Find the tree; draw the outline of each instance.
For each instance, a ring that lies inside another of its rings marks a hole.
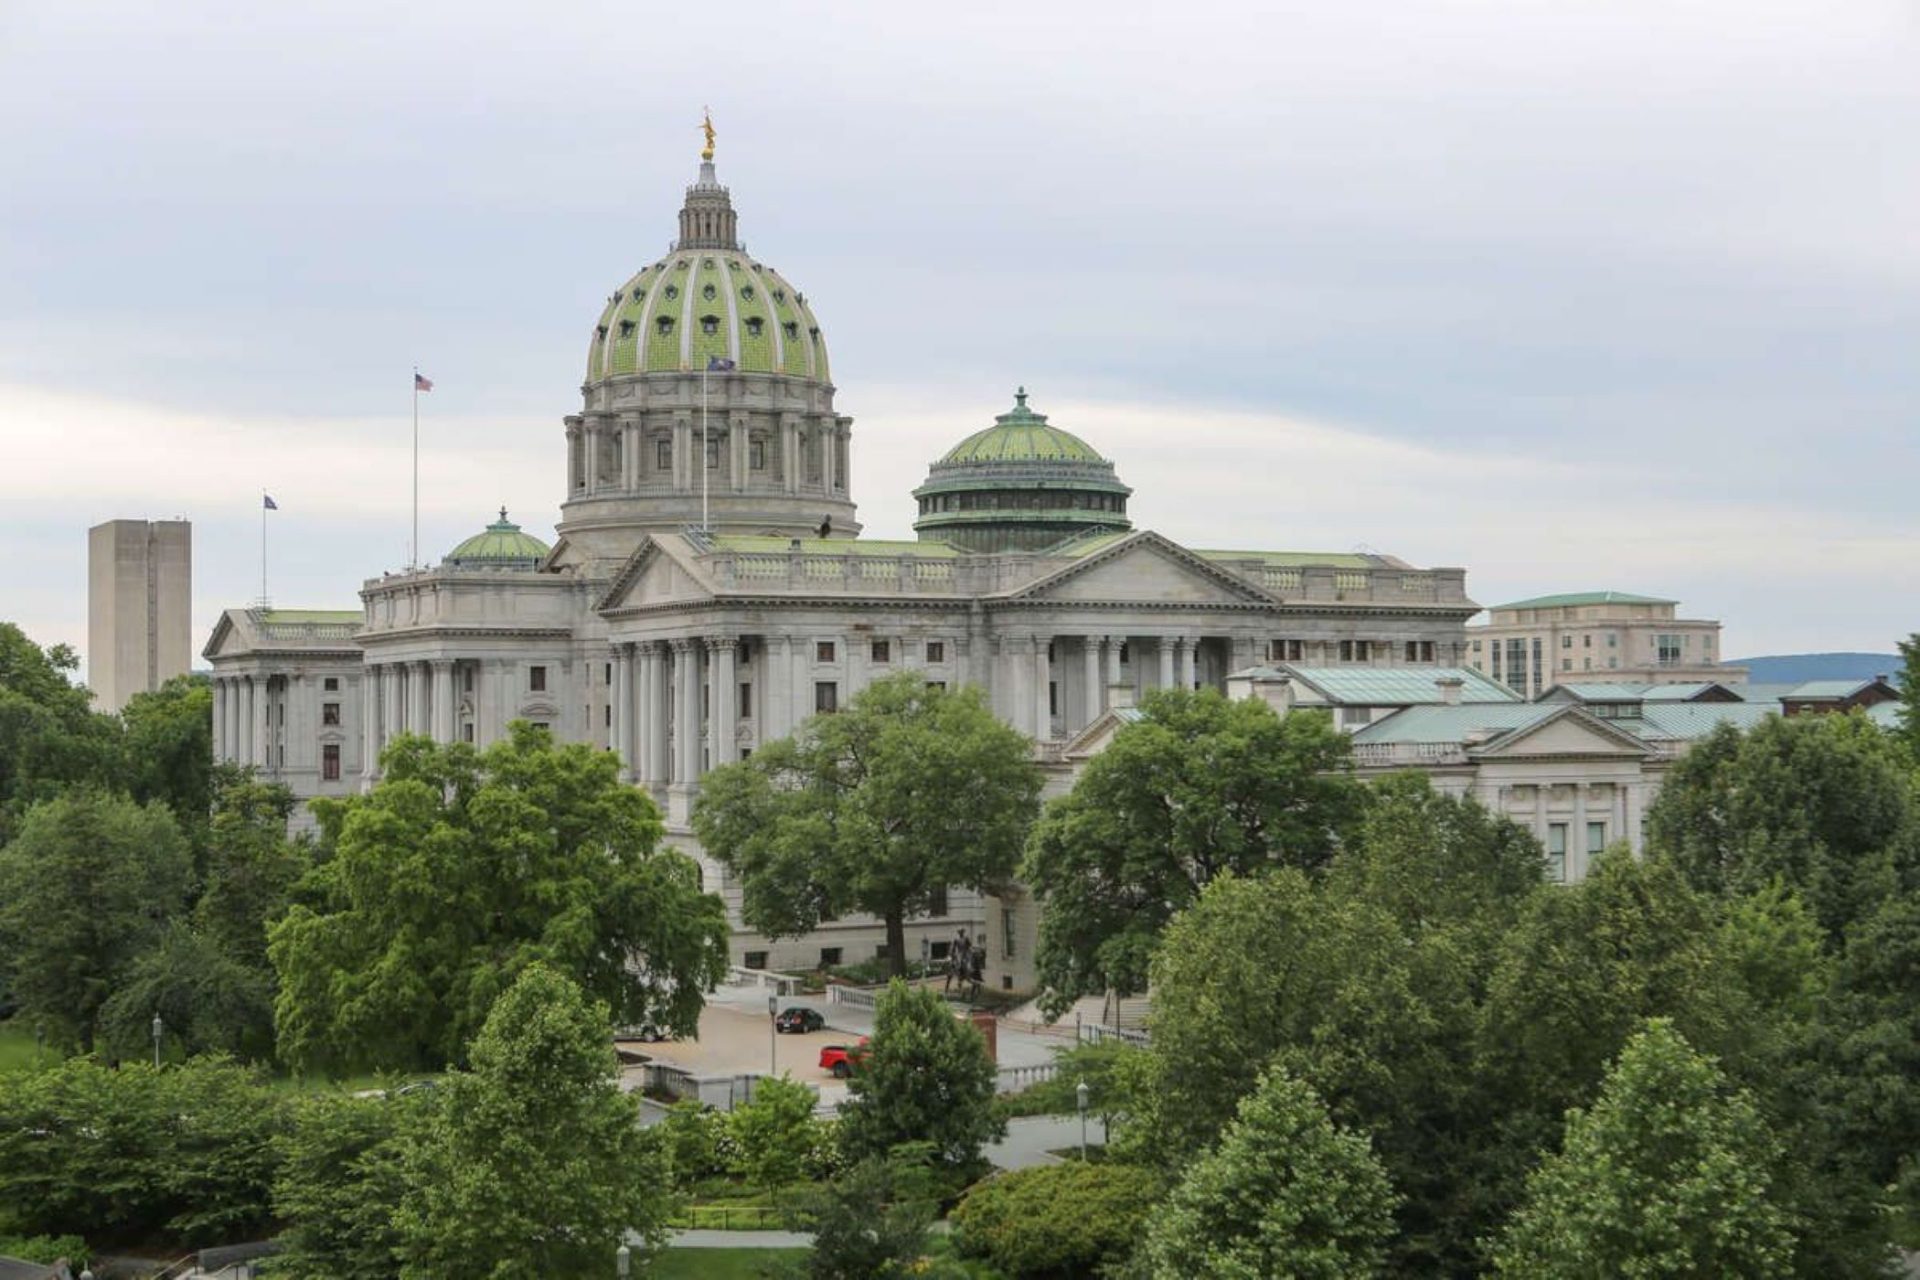
[[[1023,874],[1044,905],[1036,961],[1050,1007],[1061,1009],[1083,993],[1143,990],[1152,949],[1169,920],[1222,874],[1252,875],[1283,866],[1312,870],[1327,864],[1361,810],[1360,786],[1349,774],[1350,744],[1321,713],[1298,712],[1282,717],[1258,699],[1229,700],[1212,690],[1150,692],[1140,711],[1087,766],[1069,794],[1052,802],[1031,833]]]
[[[1365,1137],[1334,1126],[1316,1093],[1307,1085],[1276,1068],[1243,1101],[1217,1149],[1197,1159],[1150,1221],[1143,1247],[1145,1273],[1154,1280],[1182,1280],[1196,1276],[1235,1280],[1282,1275],[1297,1280],[1346,1280],[1378,1273],[1393,1225],[1394,1191]]]
[[[294,1280],[391,1280],[399,1268],[402,1239],[393,1210],[406,1193],[405,1164],[410,1144],[420,1138],[437,1103],[437,1089],[358,1098],[324,1093],[307,1095],[294,1106],[291,1128],[278,1145],[279,1166],[273,1190],[275,1213],[287,1222],[273,1270]]]
[[[1611,1069],[1592,1109],[1569,1111],[1564,1144],[1528,1178],[1526,1199],[1494,1249],[1496,1271],[1507,1276],[1686,1277],[1758,1280],[1791,1275],[1794,1244],[1786,1215],[1770,1198],[1770,1172],[1780,1148],[1751,1097],[1730,1088],[1715,1063],[1695,1052],[1669,1021],[1655,1018],[1629,1040]]]
[[[976,1184],[951,1214],[957,1250],[965,1256],[984,1258],[1010,1277],[1090,1276],[1124,1261],[1134,1248],[1145,1220],[1166,1189],[1157,1172],[1135,1165],[1072,1162],[1017,1170]]]
[[[1005,1124],[993,1111],[997,1075],[979,1030],[957,1017],[935,991],[912,988],[897,979],[877,998],[874,1031],[864,1056],[849,1082],[850,1098],[839,1108],[842,1143],[851,1160],[885,1156],[903,1144],[928,1143],[938,1164],[950,1170],[973,1167],[984,1143],[1005,1135]]]
[[[793,738],[769,743],[747,760],[708,773],[691,819],[702,846],[741,880],[743,920],[770,938],[809,932],[828,916],[864,911],[884,920],[892,972],[905,972],[905,920],[932,911],[949,886],[992,891],[1010,879],[1037,806],[1041,782],[1027,739],[997,720],[977,689],[945,690],[912,673],[902,673],[864,688],[842,712],[810,718]]]
[[[1920,758],[1920,633],[1914,633],[1898,645],[1903,664],[1900,678],[1901,704],[1899,712],[1900,731],[1910,751],[1916,758]]]
[[[121,710],[123,759],[117,770],[120,782],[140,802],[165,802],[190,837],[200,835],[214,800],[216,773],[233,774],[240,771],[214,764],[212,740],[212,685],[205,675],[181,675],[168,680],[157,690],[136,692]]]
[[[275,1012],[281,1056],[297,1066],[416,1068],[458,1061],[498,996],[529,965],[542,961],[581,984],[623,1023],[649,1022],[692,1035],[706,989],[725,974],[727,927],[721,901],[701,891],[697,866],[681,853],[656,849],[662,826],[650,800],[618,780],[615,758],[582,744],[555,746],[546,733],[516,721],[508,737],[483,751],[401,737],[383,755],[384,780],[365,796],[314,802],[329,854],[307,875],[298,902],[268,928],[268,952],[280,983]]]
[[[870,1157],[856,1163],[815,1197],[813,1247],[803,1263],[773,1272],[814,1280],[890,1280],[911,1275],[940,1280],[947,1274],[925,1266],[926,1232],[939,1211],[938,1180],[925,1165],[923,1148],[898,1151],[890,1158]]]
[[[89,691],[70,680],[79,660],[70,647],[60,643],[43,650],[12,623],[0,623],[0,842],[11,836],[18,818],[34,803],[49,799],[73,784],[106,784],[113,772],[119,753],[118,727],[113,717],[93,712]]]
[[[78,790],[38,804],[27,812],[13,841],[0,848],[0,962],[22,1013],[44,1021],[53,1032],[90,1050],[101,1010],[137,956],[161,936],[167,920],[183,910],[189,875],[188,853],[173,817],[163,805],[140,806],[122,796]]]
[[[213,807],[206,831],[200,888],[192,913],[193,927],[227,958],[272,979],[267,950],[267,927],[283,913],[310,862],[305,842],[288,839],[286,824],[296,802],[290,790],[283,785],[261,782],[244,772],[222,770],[214,781]]]
[[[1920,804],[1910,760],[1891,735],[1860,714],[1769,717],[1744,734],[1723,725],[1675,762],[1647,819],[1649,855],[1672,864],[1700,891],[1736,896],[1758,891],[1778,878],[1802,897],[1833,941],[1903,886],[1913,887],[1920,860]]]
[[[213,945],[208,937],[176,921],[146,950],[132,960],[99,1011],[96,1033],[99,1045],[114,1058],[138,1058],[152,1049],[151,1022],[156,1014],[163,1019],[168,1047],[185,1054],[220,1052],[245,1060],[266,1061],[273,1056],[273,988],[271,972],[243,965]]]
[[[479,1275],[501,1280],[523,1276],[599,1274],[631,1229],[655,1244],[664,1238],[669,1197],[667,1160],[658,1142],[640,1128],[635,1101],[619,1089],[607,1009],[553,967],[530,964],[496,1003],[472,1049],[473,1070],[451,1072],[440,1085],[443,1101],[405,1157],[406,1190],[397,1210],[403,1280],[432,1280],[451,1275]]]
[[[736,1149],[735,1171],[770,1194],[777,1194],[781,1189],[802,1178],[817,1140],[814,1112],[819,1100],[813,1089],[784,1075],[759,1078],[749,1103],[735,1108],[727,1117],[727,1127]]]

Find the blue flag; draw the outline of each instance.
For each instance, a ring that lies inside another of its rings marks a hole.
[[[263,494],[263,509],[268,510],[278,510],[277,504],[271,496]]]
[[[720,372],[733,371],[736,366],[734,360],[711,355],[707,365],[707,372]]]

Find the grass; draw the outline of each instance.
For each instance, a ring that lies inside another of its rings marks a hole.
[[[778,1261],[799,1261],[809,1252],[804,1249],[766,1249],[750,1248],[728,1249],[670,1249],[661,1253],[648,1272],[650,1280],[759,1280],[769,1264]]]
[[[36,1070],[36,1046],[32,1027],[23,1023],[8,1021],[0,1024],[0,1074]],[[39,1056],[39,1063],[49,1064],[59,1058],[59,1051],[49,1045]]]

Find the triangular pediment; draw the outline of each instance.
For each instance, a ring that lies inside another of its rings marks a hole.
[[[1273,604],[1277,601],[1252,585],[1157,534],[1145,530],[1053,572],[1013,593],[1014,598],[1070,602],[1110,602],[1140,604],[1221,605]]]
[[[714,594],[687,563],[671,553],[658,539],[648,536],[622,566],[597,607],[602,612],[713,599]]]
[[[1642,758],[1650,752],[1647,744],[1632,733],[1614,727],[1569,705],[1565,710],[1506,734],[1473,751],[1475,758],[1485,760],[1542,757],[1591,757]]]
[[[246,632],[237,620],[235,610],[224,610],[221,615],[202,650],[202,656],[209,660],[251,652],[252,645]]]

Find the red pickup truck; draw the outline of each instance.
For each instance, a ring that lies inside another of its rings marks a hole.
[[[836,1079],[847,1079],[867,1054],[868,1038],[862,1037],[856,1045],[837,1044],[822,1046],[818,1063],[820,1069],[830,1071]]]

